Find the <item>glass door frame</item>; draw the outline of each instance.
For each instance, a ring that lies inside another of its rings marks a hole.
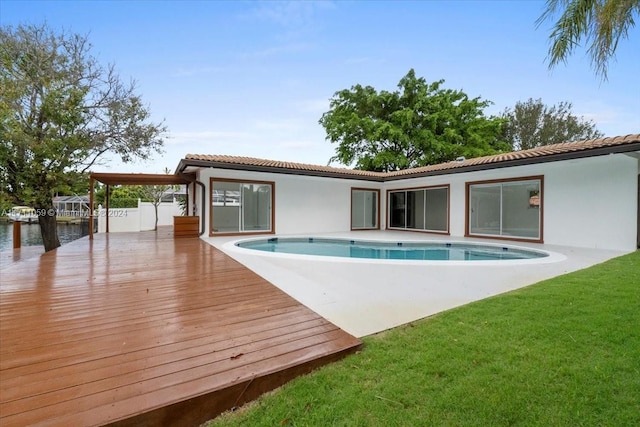
[[[271,181],[250,180],[210,177],[209,182],[209,204],[210,208],[209,215],[209,236],[249,235],[256,234],[275,234],[275,182]],[[237,183],[239,188],[238,226],[238,230],[234,231],[226,231],[220,232],[214,231],[215,205],[214,207],[213,196],[216,182],[221,183],[219,182]],[[252,184],[257,185],[267,185],[271,187],[270,202],[268,208],[270,215],[269,230],[242,230],[244,227],[244,201],[243,186]]]

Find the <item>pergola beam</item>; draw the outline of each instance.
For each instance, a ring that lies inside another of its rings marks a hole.
[[[94,198],[94,181],[97,181],[107,186],[106,212],[107,218],[107,231],[108,233],[109,207],[109,192],[110,186],[117,185],[187,185],[191,183],[195,180],[195,176],[191,180],[183,175],[155,174],[116,173],[90,173],[90,195],[89,238],[93,240]]]
[[[165,174],[145,174],[123,173],[91,173],[90,177],[97,181],[107,185],[173,185],[188,184],[192,181],[186,179],[181,176]]]

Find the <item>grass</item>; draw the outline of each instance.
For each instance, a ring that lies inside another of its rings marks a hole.
[[[365,345],[361,352],[293,381],[237,411],[224,414],[212,421],[209,426],[465,426],[640,426],[640,251],[633,253],[584,270],[542,282],[532,286],[455,309],[364,339]]]

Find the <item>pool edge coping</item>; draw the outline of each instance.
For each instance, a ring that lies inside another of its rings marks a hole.
[[[558,262],[566,260],[567,256],[558,252],[511,244],[469,242],[462,240],[449,240],[445,242],[432,239],[408,240],[399,242],[414,245],[420,243],[431,243],[442,245],[447,243],[454,244],[498,247],[502,248],[506,247],[528,252],[536,252],[549,254],[545,257],[526,259],[488,260],[418,260],[396,259],[357,258],[321,255],[312,255],[262,251],[240,247],[236,244],[257,240],[286,239],[315,239],[369,242],[377,243],[394,242],[398,243],[399,239],[354,239],[331,236],[297,235],[274,235],[269,237],[261,236],[243,237],[223,243],[221,247],[225,252],[243,255],[293,260],[311,260],[321,262],[332,262],[370,264],[409,265],[419,265],[480,266],[510,266],[526,264],[545,264]]]

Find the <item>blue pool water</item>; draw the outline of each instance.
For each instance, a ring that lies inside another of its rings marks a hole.
[[[426,242],[378,242],[341,239],[313,238],[267,238],[235,243],[238,247],[263,251],[296,254],[340,257],[377,259],[451,261],[518,260],[547,257],[548,253],[505,246],[484,245],[467,243]]]

